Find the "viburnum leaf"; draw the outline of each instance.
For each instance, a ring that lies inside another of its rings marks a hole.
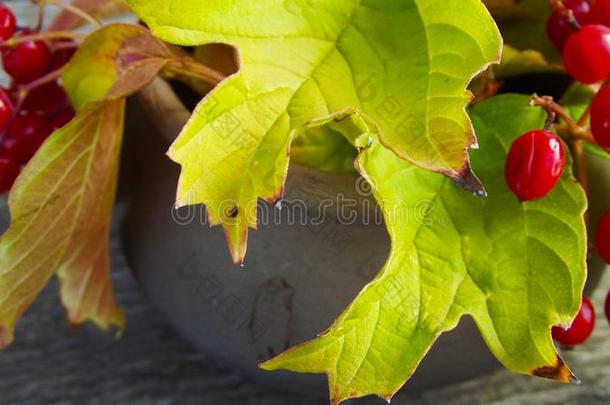
[[[124,316],[114,299],[109,270],[108,243],[111,212],[114,202],[123,124],[124,100],[112,100],[87,104],[68,125],[56,131],[26,167],[11,190],[9,201],[11,220],[10,229],[0,238],[0,348],[12,343],[16,321],[30,305],[52,275],[57,273],[61,283],[61,296],[71,322],[77,325],[90,320],[105,329],[111,326],[124,327]]]
[[[521,203],[509,190],[503,176],[506,155],[512,141],[526,131],[542,127],[545,119],[543,111],[528,106],[528,97],[508,95],[495,97],[473,108],[471,112],[482,150],[472,153],[473,166],[487,187],[489,197],[482,199],[463,192],[444,177],[423,170],[395,156],[379,142],[376,128],[361,117],[362,134],[353,138],[355,146],[364,147],[357,161],[361,173],[375,188],[375,196],[381,204],[392,241],[392,250],[385,265],[375,280],[366,286],[350,306],[323,335],[308,343],[296,347],[261,365],[266,370],[285,369],[300,372],[328,374],[332,403],[372,393],[389,400],[407,380],[440,334],[453,329],[464,314],[472,317],[492,352],[507,367],[514,371],[567,382],[575,378],[557,353],[550,335],[551,325],[568,325],[579,309],[586,273],[586,240],[583,216],[586,205],[584,192],[572,177],[568,168],[555,190],[541,201]],[[433,203],[425,218],[415,221],[411,215],[422,200]],[[345,114],[318,123],[347,120]]]
[[[222,224],[226,232],[234,261],[242,262],[246,251],[247,227],[256,227],[255,208],[257,197],[272,203],[281,197],[287,169],[290,145],[295,133],[310,119],[351,107],[360,109],[379,124],[381,142],[400,156],[428,170],[444,173],[472,191],[482,192],[482,187],[470,169],[467,150],[477,142],[465,108],[472,96],[465,88],[476,73],[499,58],[501,39],[492,18],[479,0],[444,1],[439,0],[375,1],[341,0],[333,1],[269,0],[253,1],[247,0],[199,1],[127,0],[157,38],[181,45],[197,45],[218,42],[238,47],[241,61],[240,71],[222,84],[198,106],[191,120],[169,151],[169,156],[183,166],[176,205],[206,203],[212,224]]]
[[[522,75],[540,73],[559,73],[563,71],[560,66],[548,63],[545,58],[540,52],[533,50],[518,50],[510,46],[506,45],[504,47],[501,64],[493,67],[494,79],[501,80]]]
[[[114,300],[110,276],[108,237],[117,179],[125,103],[125,98],[145,86],[163,69],[194,75],[207,74],[207,70],[192,59],[183,56],[151,36],[145,28],[133,25],[117,24],[104,27],[88,36],[62,74],[63,85],[78,108],[77,116],[66,126],[54,132],[23,171],[12,189],[9,200],[12,219],[10,229],[0,238],[0,348],[12,342],[16,321],[29,306],[52,275],[57,273],[60,283],[60,295],[71,322],[77,325],[91,320],[104,329],[111,326],[124,327],[124,316]]]

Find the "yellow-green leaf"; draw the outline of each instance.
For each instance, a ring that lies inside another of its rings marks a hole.
[[[507,367],[517,372],[568,382],[575,378],[558,355],[551,337],[551,326],[569,324],[579,309],[586,275],[586,234],[583,216],[586,206],[585,193],[572,177],[568,167],[555,190],[541,201],[522,203],[508,189],[503,175],[507,152],[513,140],[524,132],[544,126],[545,112],[528,106],[528,96],[498,96],[478,105],[471,112],[482,150],[472,153],[473,166],[486,185],[489,196],[484,199],[465,194],[444,177],[422,170],[395,156],[379,142],[376,128],[358,115],[362,132],[346,131],[355,146],[368,144],[357,160],[363,176],[375,185],[375,196],[381,205],[392,241],[390,257],[376,279],[366,286],[350,306],[324,334],[310,342],[296,347],[263,364],[264,369],[328,374],[332,403],[373,394],[389,400],[408,379],[440,334],[453,329],[465,314],[473,318],[491,351]],[[423,219],[413,215],[423,200],[431,206]],[[317,123],[337,121],[347,122],[348,114]]]
[[[477,142],[465,108],[472,96],[465,89],[473,76],[487,65],[498,60],[501,42],[496,26],[480,0],[404,0],[379,1],[339,0],[334,1],[226,0],[191,1],[129,0],[131,7],[147,23],[154,35],[166,41],[182,45],[196,45],[219,42],[237,46],[240,57],[240,71],[220,85],[196,110],[192,119],[169,151],[169,156],[182,166],[177,205],[205,203],[213,224],[222,224],[226,231],[234,261],[242,262],[246,249],[247,227],[256,227],[255,205],[258,198],[273,202],[280,198],[287,170],[290,145],[295,134],[308,120],[350,107],[359,108],[379,125],[381,142],[400,156],[428,170],[445,173],[473,192],[483,189],[470,169],[467,150]]]

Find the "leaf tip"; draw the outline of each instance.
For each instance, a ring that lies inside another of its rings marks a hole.
[[[14,339],[12,331],[11,331],[4,325],[0,325],[0,351],[4,351],[13,341]]]
[[[474,173],[469,163],[467,163],[463,170],[456,175],[451,176],[458,187],[470,192],[479,197],[486,197],[487,193],[482,183],[478,177]]]
[[[533,370],[532,375],[538,377],[553,380],[564,383],[577,384],[581,384],[581,382],[568,367],[563,360],[558,354],[556,358],[555,364],[551,365],[542,366],[537,368]]]

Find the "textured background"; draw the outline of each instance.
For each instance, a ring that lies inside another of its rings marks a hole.
[[[18,325],[15,343],[0,355],[0,404],[94,403],[143,404],[289,404],[311,403],[302,399],[264,391],[232,372],[212,363],[205,355],[194,352],[169,329],[140,290],[126,266],[115,232],[112,241],[114,279],[118,300],[127,313],[128,323],[125,335],[119,341],[87,325],[78,331],[70,331],[57,296],[57,286],[55,280],[48,286]],[[598,313],[598,325],[593,336],[587,344],[565,355],[566,360],[583,382],[581,386],[563,385],[513,374],[503,370],[470,382],[413,395],[392,401],[399,404],[584,404],[610,403],[610,328],[602,313],[604,294],[610,287],[610,274],[605,274],[603,285],[594,298]],[[23,24],[35,18],[35,8],[26,0],[6,1],[16,10]],[[0,230],[8,225],[6,199],[0,198]],[[379,404],[384,402],[371,399],[354,402]]]

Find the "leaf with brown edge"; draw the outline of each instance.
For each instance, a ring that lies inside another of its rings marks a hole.
[[[124,316],[114,299],[110,278],[108,251],[110,219],[115,195],[123,126],[124,100],[111,100],[88,104],[81,109],[71,123],[55,132],[44,144],[19,177],[9,196],[11,226],[0,240],[0,327],[2,331],[0,346],[4,347],[12,342],[16,321],[31,304],[50,278],[57,272],[61,282],[61,296],[71,322],[77,325],[89,320],[106,330],[109,326],[124,327]]]
[[[551,326],[570,324],[580,307],[586,274],[586,230],[583,216],[587,205],[585,193],[572,176],[569,164],[555,189],[542,200],[521,203],[508,188],[503,174],[507,153],[513,141],[527,131],[544,126],[546,115],[542,110],[530,107],[528,96],[504,95],[488,99],[470,110],[482,149],[472,152],[473,166],[487,186],[488,198],[478,198],[463,192],[446,178],[420,169],[394,155],[379,142],[377,128],[361,112],[352,109],[314,122],[310,125],[332,124],[334,130],[340,131],[361,151],[357,161],[358,170],[374,187],[374,195],[382,209],[392,242],[388,259],[376,278],[367,285],[327,331],[310,341],[296,346],[261,365],[263,369],[327,374],[333,403],[367,395],[375,395],[388,400],[404,385],[441,334],[451,332],[465,315],[473,319],[489,349],[502,364],[515,372],[566,382],[577,381],[558,355],[551,334]],[[423,217],[414,215],[423,201],[429,204]]]
[[[128,0],[129,4],[156,36],[168,42],[187,46],[222,43],[237,47],[240,58],[240,71],[222,83],[199,105],[182,133],[169,150],[169,156],[182,166],[177,204],[206,204],[212,223],[224,225],[234,261],[243,262],[248,227],[256,227],[256,218],[250,212],[258,199],[272,202],[281,197],[292,139],[309,120],[351,107],[361,110],[379,124],[381,142],[398,156],[428,170],[446,174],[471,191],[482,192],[482,186],[470,170],[467,151],[476,144],[476,137],[465,108],[472,98],[466,87],[475,74],[500,58],[501,38],[493,20],[480,0],[417,0],[395,1],[319,0],[305,1],[249,0],[201,1]],[[228,202],[238,207],[237,219],[222,215],[221,207]]]

